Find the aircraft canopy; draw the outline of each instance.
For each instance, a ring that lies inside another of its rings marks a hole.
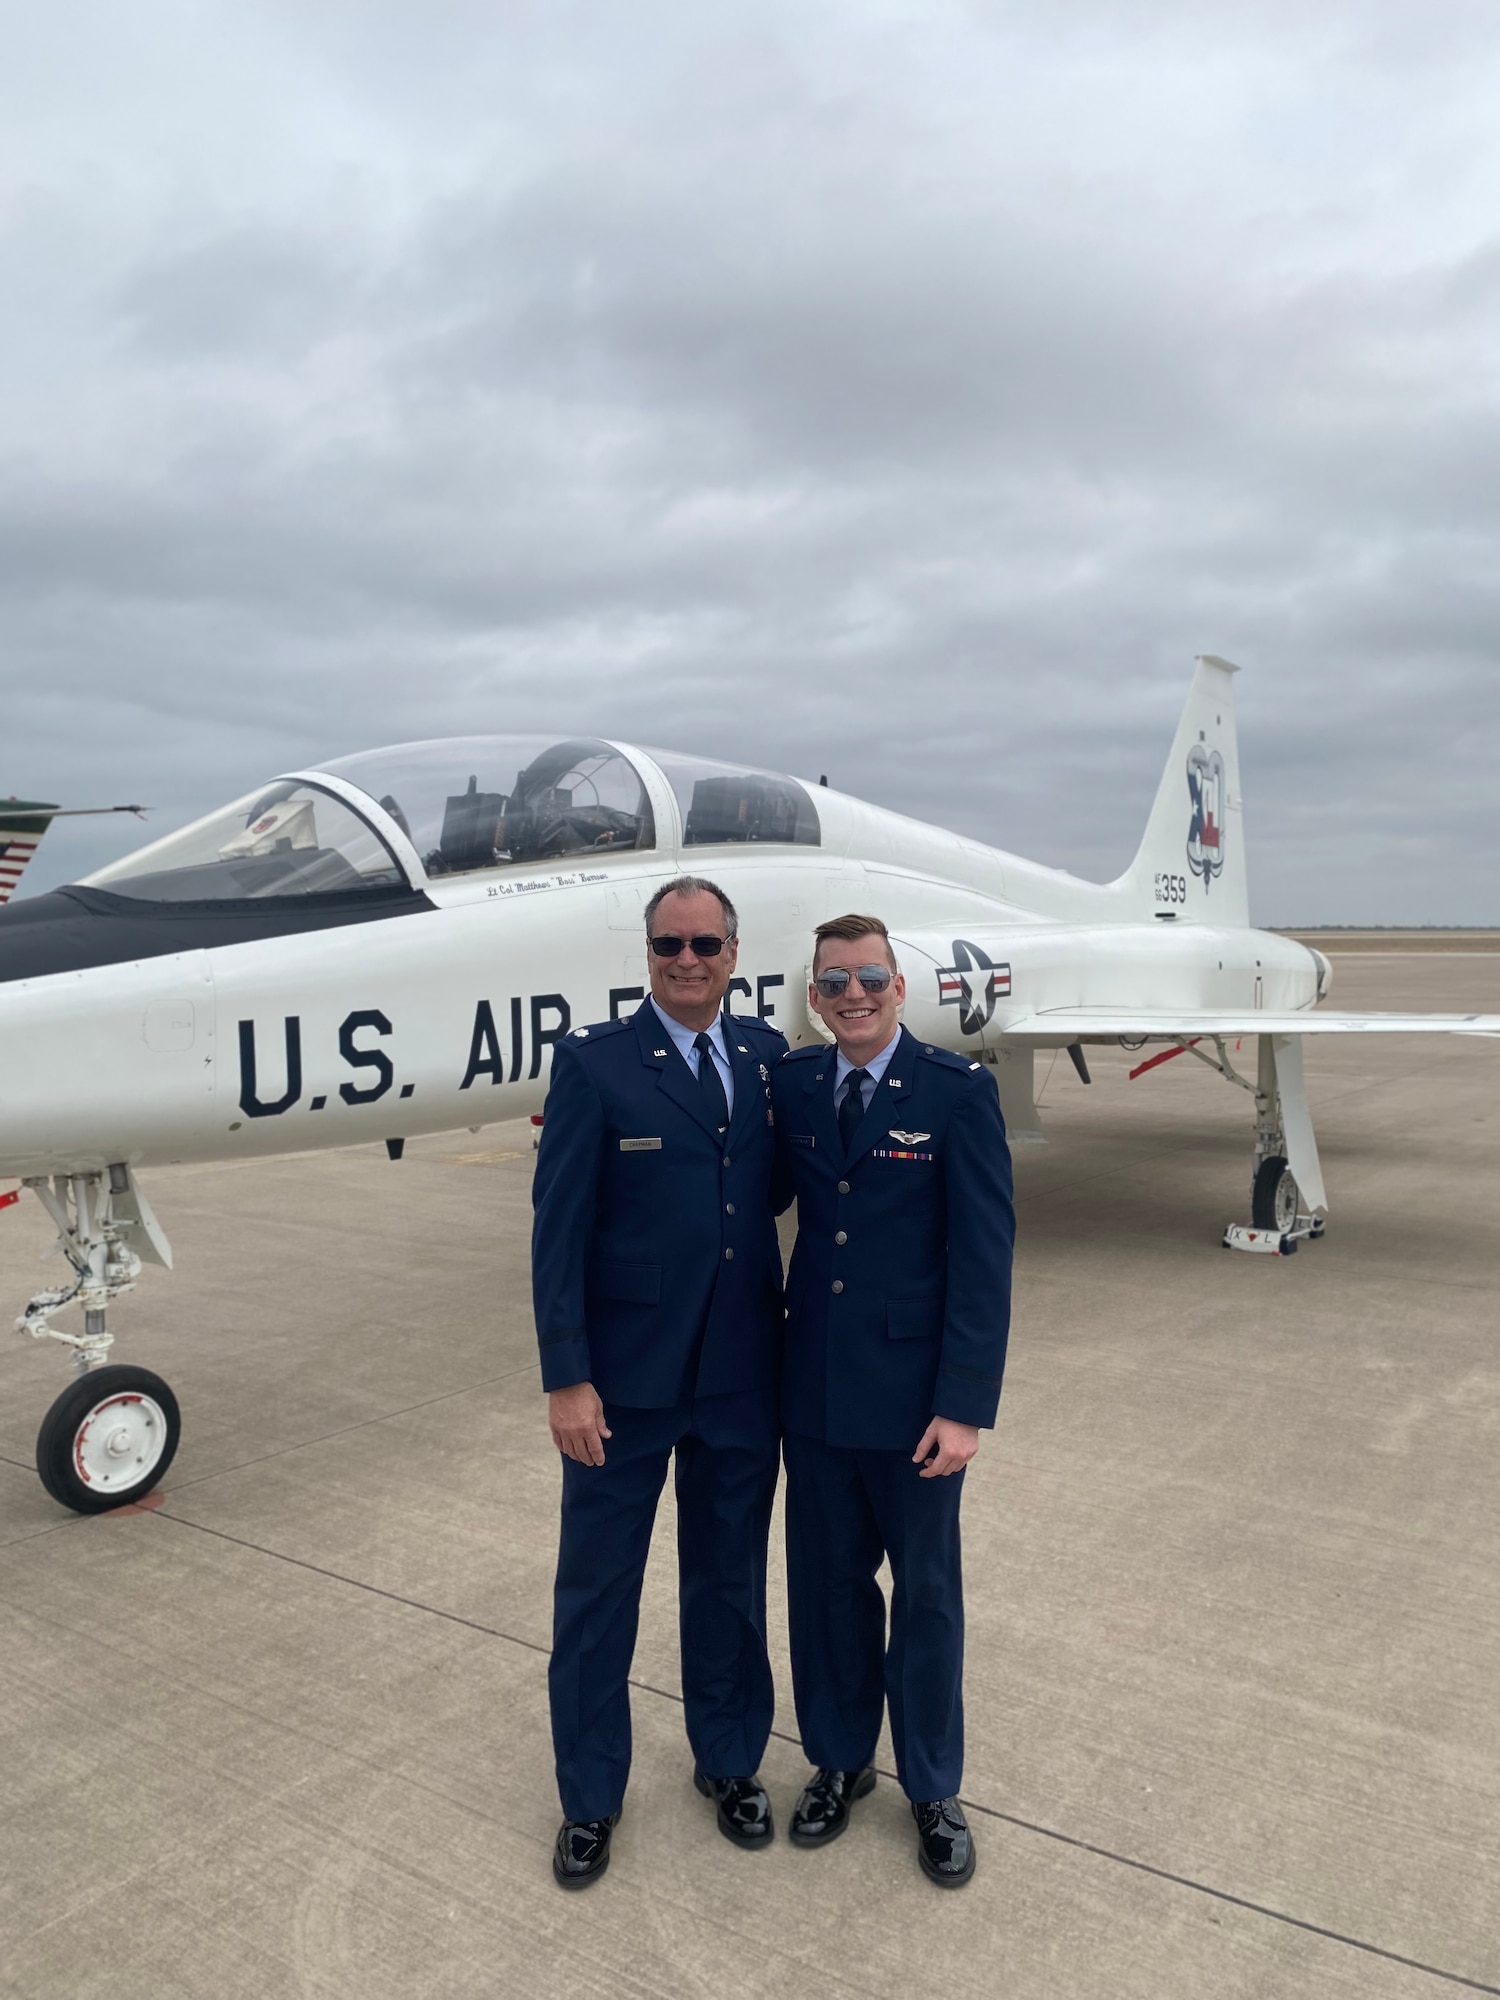
[[[636,769],[618,750],[603,741],[516,735],[443,739],[360,753],[325,765],[326,772],[368,793],[408,836],[430,877],[587,854],[655,847],[656,837],[650,801]]]
[[[410,841],[429,878],[658,846],[658,831],[648,784],[629,755],[599,739],[506,735],[444,739],[368,751],[327,763],[318,777],[280,779],[86,878],[81,886],[136,900],[183,905],[410,891],[384,823],[393,822]],[[670,752],[647,753],[679,805],[683,848],[756,843],[819,845],[820,823],[809,789],[789,777]],[[341,793],[353,789],[381,809],[367,817]]]
[[[314,784],[284,779],[244,797],[85,878],[82,886],[141,901],[177,904],[247,902],[378,891],[407,893],[406,876],[383,837],[342,799]]]

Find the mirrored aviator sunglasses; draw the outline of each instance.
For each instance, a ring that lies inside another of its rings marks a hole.
[[[649,940],[650,949],[656,956],[668,959],[678,957],[686,946],[690,946],[695,956],[702,958],[716,957],[723,950],[726,940],[711,934],[696,935],[688,938],[673,934],[653,935]]]
[[[832,968],[817,975],[813,982],[820,995],[826,999],[835,999],[846,993],[852,976],[845,968]],[[874,995],[881,994],[888,988],[894,975],[889,967],[873,964],[859,967],[853,976],[857,977],[864,992]]]

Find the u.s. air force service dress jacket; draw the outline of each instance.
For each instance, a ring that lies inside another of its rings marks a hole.
[[[778,1144],[793,1178],[798,1205],[798,1234],[788,1277],[781,1405],[784,1429],[840,1447],[912,1451],[934,1415],[985,1428],[995,1423],[1008,1336],[1014,1221],[1010,1160],[994,1077],[980,1064],[921,1043],[904,1027],[845,1158],[835,1106],[836,1051],[824,1045],[791,1050],[773,1070],[772,1095]]]
[[[607,1404],[664,1409],[694,1398],[774,1387],[782,1338],[782,1266],[770,1201],[775,1154],[768,1079],[787,1045],[779,1031],[760,1019],[725,1016],[725,1037],[734,1083],[731,1123],[723,1136],[708,1121],[693,1074],[646,1001],[629,1019],[576,1030],[556,1044],[534,1182],[533,1293],[544,1389],[591,1381]]]

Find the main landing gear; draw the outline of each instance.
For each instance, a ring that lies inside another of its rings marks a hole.
[[[175,1455],[180,1435],[180,1412],[173,1391],[158,1375],[139,1367],[105,1364],[114,1337],[106,1329],[107,1307],[135,1284],[145,1260],[171,1267],[171,1250],[129,1167],[121,1163],[99,1172],[27,1180],[58,1229],[56,1250],[73,1270],[74,1283],[37,1295],[16,1323],[23,1332],[71,1348],[75,1379],[50,1408],[39,1431],[36,1457],[39,1476],[51,1496],[77,1513],[102,1513],[140,1499],[164,1476]],[[65,1331],[51,1324],[52,1317],[73,1304],[83,1310],[83,1332]]]
[[[1146,1060],[1130,1072],[1132,1079],[1182,1054],[1189,1054],[1256,1098],[1256,1134],[1250,1225],[1228,1224],[1221,1239],[1223,1247],[1262,1254],[1291,1255],[1302,1241],[1316,1240],[1324,1234],[1326,1197],[1303,1083],[1301,1037],[1260,1034],[1258,1038],[1257,1082],[1239,1074],[1230,1061],[1223,1036],[1174,1037],[1175,1046]],[[1142,1047],[1142,1040],[1121,1038],[1121,1045],[1132,1050]],[[1211,1042],[1213,1055],[1200,1044]]]
[[[1233,1081],[1254,1092],[1256,1105],[1256,1146],[1251,1192],[1251,1225],[1227,1225],[1222,1247],[1255,1253],[1287,1256],[1294,1253],[1301,1242],[1316,1240],[1324,1234],[1323,1190],[1302,1083],[1300,1042],[1263,1035],[1259,1039],[1257,1081],[1254,1086],[1231,1070],[1220,1044],[1221,1071]],[[1301,1129],[1299,1136],[1317,1181],[1316,1195],[1304,1212],[1304,1195],[1290,1165],[1287,1129],[1295,1120]]]

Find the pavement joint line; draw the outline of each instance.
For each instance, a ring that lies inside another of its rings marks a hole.
[[[200,1474],[191,1479],[173,1483],[168,1492],[186,1492],[209,1479],[217,1479],[329,1441],[356,1433],[414,1412],[469,1395],[535,1370],[539,1364],[533,1360],[519,1367],[490,1376],[441,1395],[371,1417],[328,1433],[301,1440],[254,1458]]]
[[[0,1543],[0,1559],[8,1550],[18,1549],[32,1540],[79,1525],[86,1517],[73,1515],[66,1518],[46,1523],[11,1539]]]
[[[481,1622],[381,1587],[213,1527],[170,1513],[165,1505],[146,1518],[172,1523],[260,1554],[273,1561],[280,1562],[417,1611],[549,1657],[551,1647],[487,1625]]]
[[[974,1800],[964,1798],[965,1807],[994,1820],[1329,1941],[1477,1993],[1500,1996],[1500,1987],[1414,1958],[1270,1906]],[[162,1507],[149,1518],[172,1522],[325,1578],[550,1658],[550,1647],[272,1549],[223,1531],[170,1514]],[[682,1706],[682,1695],[631,1676],[629,1687]],[[773,1739],[800,1748],[800,1739],[772,1728]],[[879,1776],[898,1783],[895,1773],[877,1765]]]

